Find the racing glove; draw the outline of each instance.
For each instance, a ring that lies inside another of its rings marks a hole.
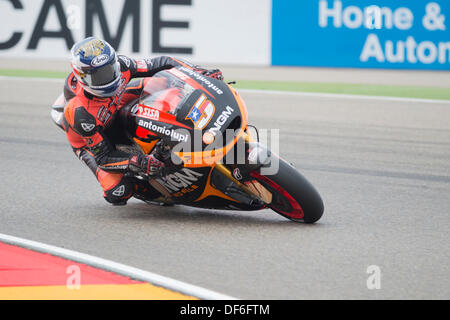
[[[214,69],[210,70],[198,67],[193,70],[203,75],[219,80],[224,80],[223,74],[222,74],[221,70],[217,69]]]
[[[134,173],[142,173],[149,176],[153,177],[157,176],[161,174],[162,170],[165,166],[163,162],[159,160],[153,155],[136,155],[131,157],[129,161],[128,170]]]

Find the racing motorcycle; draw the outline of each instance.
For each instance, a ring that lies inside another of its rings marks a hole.
[[[244,101],[231,84],[204,76],[187,67],[183,66],[159,72],[150,78],[132,80],[127,87],[141,90],[141,96],[122,107],[115,122],[121,129],[114,129],[116,146],[128,152],[149,154],[156,151],[163,156],[165,167],[163,172],[156,178],[140,175],[136,177],[158,191],[154,197],[148,198],[135,194],[136,198],[149,202],[170,205],[177,204],[210,209],[225,209],[247,211],[269,208],[286,218],[296,222],[313,223],[321,218],[324,208],[320,195],[307,179],[292,165],[273,153],[259,141],[258,129],[248,124],[248,115]],[[64,97],[60,96],[52,107],[52,119],[60,128],[65,104]]]

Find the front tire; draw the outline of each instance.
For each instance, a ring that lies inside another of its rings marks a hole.
[[[279,162],[279,170],[274,175],[263,175],[258,171],[251,172],[253,177],[272,193],[272,201],[268,206],[277,213],[295,222],[314,223],[321,218],[324,210],[323,202],[318,192],[306,178],[292,166],[285,161],[278,158]]]

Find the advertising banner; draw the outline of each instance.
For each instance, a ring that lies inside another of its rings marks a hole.
[[[272,15],[272,65],[379,68],[423,69],[450,70],[450,0],[411,0],[407,1],[385,0],[306,0],[302,1],[274,0]]]
[[[106,39],[121,53],[136,57],[146,57],[160,55],[172,55],[187,59],[193,62],[210,63],[225,63],[270,65],[271,0],[145,0],[1,0],[0,5],[0,57],[27,58],[44,58],[67,59],[71,47],[75,42],[91,35]]]

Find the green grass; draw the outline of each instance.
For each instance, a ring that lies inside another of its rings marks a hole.
[[[68,72],[53,71],[33,70],[8,69],[0,69],[0,76],[22,77],[31,78],[59,78],[63,79],[68,76]]]
[[[321,93],[344,94],[393,97],[416,98],[429,99],[450,100],[450,89],[446,88],[411,86],[397,86],[380,85],[358,84],[336,83],[291,82],[272,81],[236,80],[235,88],[245,89],[270,90],[283,91],[300,92]],[[0,69],[0,76],[28,77],[33,78],[65,78],[68,73],[56,71],[30,70],[6,69]]]
[[[450,89],[446,88],[425,87],[413,86],[396,86],[380,85],[358,84],[336,83],[318,83],[296,82],[258,81],[237,80],[235,87],[245,89],[250,89],[269,90],[303,92],[320,93],[345,94],[395,97],[414,98],[431,99],[450,100]]]

